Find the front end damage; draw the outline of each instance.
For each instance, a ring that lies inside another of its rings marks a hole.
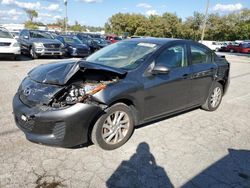
[[[105,69],[101,67],[90,65],[86,62],[76,62],[76,63],[45,65],[31,71],[21,84],[13,100],[13,109],[15,121],[17,125],[25,134],[28,140],[38,143],[63,147],[70,147],[85,143],[88,141],[89,128],[103,112],[104,109],[107,108],[106,104],[99,102],[95,95],[96,94],[117,83],[125,76],[125,73]],[[58,76],[54,78],[55,72]]]

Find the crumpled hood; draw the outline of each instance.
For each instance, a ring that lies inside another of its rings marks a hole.
[[[57,93],[63,89],[65,88],[62,86],[47,84],[39,83],[32,80],[28,77],[26,77],[21,84],[18,90],[19,96],[21,101],[25,104],[29,106],[44,105],[48,105],[53,99],[56,94]]]
[[[83,71],[87,69],[89,69],[110,72],[111,72],[118,75],[116,76],[124,76],[126,73],[126,71],[122,69],[109,67],[107,66],[97,64],[84,61],[65,61],[67,62],[62,62],[49,64],[41,65],[35,68],[28,73],[28,76],[33,80],[40,83],[58,85],[65,85],[79,70]]]

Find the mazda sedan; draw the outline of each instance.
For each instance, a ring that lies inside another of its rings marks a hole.
[[[28,140],[38,143],[64,147],[71,147],[92,141],[95,144],[106,150],[111,150],[122,146],[131,136],[135,127],[142,124],[191,109],[199,107],[208,111],[213,111],[218,108],[229,85],[229,72],[230,66],[224,57],[219,57],[212,51],[204,45],[187,40],[169,39],[143,38],[145,39],[137,39],[125,40],[106,47],[90,56],[85,60],[77,60],[61,62],[39,66],[29,72],[22,82],[13,100],[13,107],[16,124],[25,134]]]

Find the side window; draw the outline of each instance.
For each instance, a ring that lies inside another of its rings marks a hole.
[[[187,66],[187,60],[186,45],[177,45],[166,49],[162,52],[161,53],[157,58],[155,62],[156,64],[160,64],[165,65],[169,68],[175,68]]]
[[[64,43],[64,41],[62,37],[58,37],[57,39],[61,42]]]
[[[24,37],[25,31],[24,29],[22,32],[21,30],[20,37],[23,38]]]
[[[24,30],[23,33],[23,37],[26,36],[30,37],[29,36],[29,32],[26,30]]]
[[[192,60],[192,64],[200,64],[211,63],[211,58],[212,60],[210,52],[206,49],[198,46],[191,45],[191,52]]]

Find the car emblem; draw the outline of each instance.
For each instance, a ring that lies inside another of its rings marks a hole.
[[[55,45],[51,45],[52,48],[55,48]]]
[[[25,96],[29,96],[30,95],[32,90],[30,89],[32,88],[26,87],[23,92],[23,93]]]

